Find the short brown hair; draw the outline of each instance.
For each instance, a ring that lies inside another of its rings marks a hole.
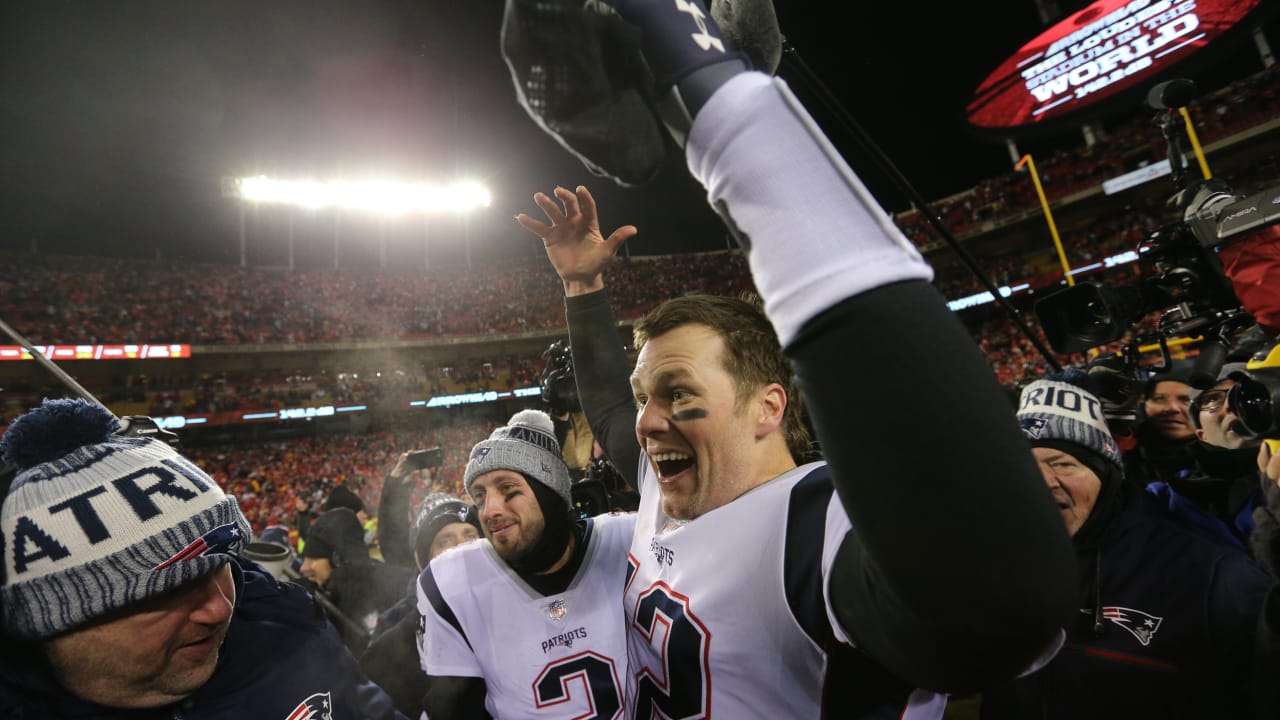
[[[696,294],[670,299],[649,312],[633,325],[634,346],[639,350],[649,341],[683,326],[696,324],[709,327],[721,337],[725,347],[724,368],[736,382],[738,401],[768,383],[779,383],[788,397],[783,420],[783,429],[789,451],[797,463],[803,463],[811,453],[811,438],[802,418],[802,404],[791,367],[783,353],[775,331],[763,311],[760,299],[751,294],[739,298]]]

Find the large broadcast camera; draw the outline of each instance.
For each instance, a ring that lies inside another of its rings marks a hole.
[[[569,346],[563,340],[556,340],[541,355],[547,363],[541,377],[541,399],[549,408],[552,416],[562,416],[567,413],[581,410],[574,373],[572,355]]]
[[[1242,304],[1218,254],[1225,246],[1274,241],[1274,231],[1260,233],[1280,221],[1280,187],[1245,196],[1233,192],[1222,179],[1194,180],[1185,148],[1190,141],[1179,111],[1193,99],[1196,86],[1188,79],[1160,83],[1149,92],[1147,103],[1161,112],[1157,117],[1168,146],[1168,156],[1175,192],[1166,203],[1179,219],[1151,233],[1137,247],[1142,278],[1134,284],[1110,286],[1082,283],[1061,290],[1038,301],[1033,309],[1051,347],[1060,354],[1077,353],[1124,338],[1145,315],[1161,313],[1154,332],[1135,333],[1120,353],[1126,375],[1139,380],[1138,346],[1159,343],[1163,357],[1155,371],[1169,368],[1168,339],[1197,336],[1205,338],[1191,374],[1191,384],[1201,390],[1213,384],[1227,358],[1248,355],[1247,376],[1232,388],[1227,402],[1240,418],[1241,434],[1280,439],[1280,346],[1257,326],[1254,315],[1262,309]]]

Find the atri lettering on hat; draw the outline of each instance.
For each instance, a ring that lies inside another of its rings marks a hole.
[[[51,505],[33,508],[14,519],[12,529],[6,533],[12,553],[14,574],[19,577],[31,570],[37,561],[58,562],[74,556],[77,565],[99,554],[104,556],[119,548],[103,547],[106,552],[96,553],[94,547],[113,537],[113,530],[135,533],[139,525],[162,515],[165,510],[158,504],[188,503],[207,494],[211,487],[203,477],[174,458],[160,459],[160,464],[141,468]],[[209,497],[210,505],[220,501],[221,497]],[[131,513],[118,512],[123,507],[129,508]],[[80,532],[69,531],[74,525]],[[66,522],[68,514],[74,523]],[[43,573],[52,569],[42,568]]]

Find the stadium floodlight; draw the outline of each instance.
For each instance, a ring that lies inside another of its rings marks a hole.
[[[411,213],[430,213],[463,212],[491,205],[491,196],[487,189],[474,182],[458,183],[447,186],[379,180],[339,180],[324,182],[307,180],[295,181],[257,176],[237,179],[232,182],[234,195],[252,202],[280,203],[315,209],[332,207],[364,211],[387,215],[399,215]]]

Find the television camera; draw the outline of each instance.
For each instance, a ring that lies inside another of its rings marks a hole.
[[[1192,385],[1202,390],[1213,384],[1226,358],[1248,355],[1247,377],[1232,388],[1227,402],[1239,416],[1243,434],[1280,439],[1280,346],[1259,329],[1249,307],[1242,304],[1218,254],[1228,244],[1261,242],[1265,230],[1280,221],[1280,186],[1249,195],[1235,193],[1220,179],[1191,179],[1186,147],[1190,140],[1179,112],[1194,98],[1195,86],[1190,80],[1180,79],[1158,84],[1148,93],[1147,104],[1160,112],[1157,118],[1166,142],[1175,192],[1165,203],[1179,218],[1146,236],[1137,249],[1143,278],[1132,284],[1112,286],[1084,283],[1061,290],[1038,301],[1033,308],[1051,347],[1060,354],[1075,353],[1122,339],[1147,314],[1161,312],[1155,331],[1134,334],[1120,353],[1124,375],[1139,381],[1138,347],[1157,342],[1162,350],[1162,362],[1152,369],[1159,371],[1171,366],[1168,339],[1200,335],[1204,340],[1191,374]]]
[[[549,408],[552,416],[560,416],[581,410],[575,378],[571,350],[564,340],[556,340],[541,355],[547,362],[541,377],[541,399]]]
[[[583,518],[616,510],[630,511],[638,508],[638,495],[628,489],[625,481],[607,459],[601,456],[592,459],[586,469],[585,474],[575,480],[570,487],[574,513]],[[571,350],[566,342],[559,340],[547,347],[542,356],[548,363],[541,376],[542,386],[541,397],[557,425],[557,439],[563,442],[559,419],[571,413],[581,412]]]

